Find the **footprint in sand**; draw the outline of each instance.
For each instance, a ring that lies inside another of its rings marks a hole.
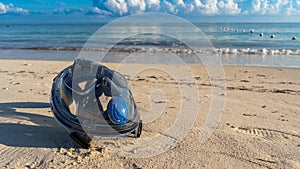
[[[282,118],[278,118],[279,121],[288,122],[289,120]]]
[[[274,133],[269,130],[264,129],[252,128],[237,127],[233,129],[243,133],[253,135],[259,136],[263,137],[268,138],[274,137]]]
[[[147,78],[148,78],[157,79],[155,80],[159,79],[155,76],[147,76]]]
[[[144,81],[146,79],[144,78],[139,78],[135,81]]]
[[[258,74],[255,76],[262,77],[266,77],[266,75],[262,74]]]
[[[258,115],[254,114],[248,114],[244,113],[243,116],[251,117],[256,116]]]
[[[32,66],[32,64],[28,63],[24,63],[23,66]]]
[[[201,77],[197,76],[194,78],[197,80],[201,80]]]
[[[291,137],[295,138],[300,139],[300,135],[295,134],[282,131],[270,129],[263,128],[259,128],[241,127],[234,127],[232,126],[231,128],[239,132],[247,134],[254,135],[266,138],[281,137],[286,138],[284,139],[289,139],[289,137]]]
[[[19,71],[16,73],[26,73],[26,71],[22,70],[23,71]]]

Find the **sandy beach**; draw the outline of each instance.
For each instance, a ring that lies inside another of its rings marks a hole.
[[[226,88],[226,101],[224,112],[217,128],[209,139],[204,143],[199,143],[199,137],[206,119],[211,97],[210,82],[204,67],[195,65],[190,66],[196,80],[200,95],[198,116],[193,127],[186,137],[172,149],[156,156],[145,158],[130,158],[121,156],[112,152],[108,149],[100,148],[83,149],[78,147],[70,138],[64,128],[56,122],[50,109],[49,103],[52,80],[61,70],[72,63],[60,61],[5,60],[0,60],[0,91],[1,89],[0,102],[0,168],[300,168],[300,77],[300,69],[259,67],[225,66]],[[154,121],[144,124],[142,139],[158,134],[172,124],[180,105],[180,100],[176,99],[178,94],[174,80],[164,73],[147,71],[134,77],[127,76],[130,85],[139,110],[146,111],[150,109],[151,102],[156,100],[149,100],[147,92],[159,87],[165,92],[167,97],[164,112]],[[105,63],[110,68],[115,69],[117,65],[112,63]],[[129,68],[133,66],[139,67],[144,65],[127,65]],[[177,65],[167,65],[171,68]]]

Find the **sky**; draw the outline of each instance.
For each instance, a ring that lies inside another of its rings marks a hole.
[[[0,0],[0,22],[27,21],[37,22],[42,21],[103,21],[111,18],[115,18],[136,13],[149,12],[160,12],[172,14],[189,19],[194,20],[225,21],[230,21],[234,20],[239,21],[273,21],[300,22],[300,0]]]

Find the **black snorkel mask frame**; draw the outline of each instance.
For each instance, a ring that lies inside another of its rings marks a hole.
[[[132,135],[136,138],[140,137],[142,130],[142,122],[127,81],[123,75],[104,66],[91,61],[78,59],[70,66],[61,71],[53,80],[50,99],[50,106],[56,120],[66,129],[73,140],[84,148],[90,147],[91,137],[96,136],[101,136],[106,137]],[[128,104],[130,114],[127,121],[121,124],[115,124],[111,122],[107,116],[107,110],[104,110],[100,98],[101,96],[110,97],[122,97]],[[75,105],[75,111],[72,112],[71,105]],[[85,86],[80,86],[83,82]]]

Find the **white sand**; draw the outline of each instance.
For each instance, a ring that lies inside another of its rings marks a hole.
[[[0,168],[7,168],[300,168],[300,69],[248,67],[225,67],[227,85],[226,104],[222,118],[216,130],[206,143],[199,143],[199,137],[208,114],[207,114],[210,103],[211,91],[210,83],[205,69],[201,66],[191,66],[196,79],[200,94],[200,108],[197,118],[193,127],[186,137],[174,148],[162,154],[147,158],[131,158],[119,156],[108,149],[92,149],[86,150],[77,147],[69,137],[65,129],[55,121],[49,107],[49,95],[53,78],[65,67],[71,64],[70,62],[0,60],[0,93]],[[151,102],[165,105],[165,110],[153,121],[145,124],[141,139],[150,138],[160,133],[168,128],[173,124],[180,109],[180,102],[178,88],[174,80],[169,75],[158,70],[150,70],[133,77],[129,77],[129,82],[138,107],[144,113],[151,109]],[[165,98],[160,95],[159,91],[152,93],[155,99],[149,100],[149,95],[153,90],[158,88],[165,93]],[[105,64],[112,69],[117,67],[113,64]],[[130,67],[136,67],[144,65],[127,65]],[[176,65],[171,65],[171,69],[177,69]]]

